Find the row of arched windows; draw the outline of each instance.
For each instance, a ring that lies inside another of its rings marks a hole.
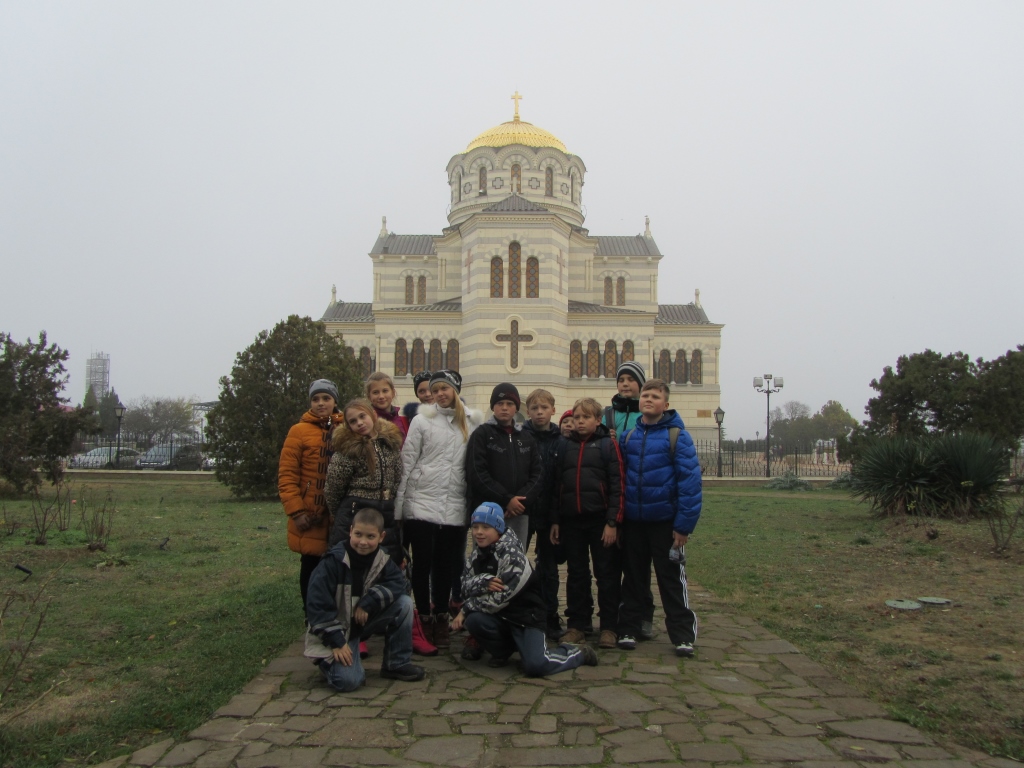
[[[445,369],[459,371],[459,344],[457,340],[449,339],[443,350],[441,339],[434,339],[429,342],[429,346],[425,347],[423,339],[418,338],[412,341],[412,349],[410,353],[406,339],[400,338],[395,343],[395,358],[394,377],[399,377],[417,373],[424,370],[435,371]]]
[[[519,298],[523,297],[522,286],[521,246],[517,241],[509,244],[508,257],[508,298]],[[490,298],[501,298],[505,297],[504,284],[504,263],[501,257],[496,256],[491,259],[490,292]],[[539,298],[539,260],[535,257],[529,257],[526,261],[526,298]]]
[[[610,276],[604,278],[604,305],[611,306],[625,306],[625,277],[618,277],[614,282],[614,293],[613,290],[613,280]]]
[[[416,279],[415,283],[412,275],[405,277],[405,305],[411,305],[415,304],[419,305],[426,304],[426,276],[421,275]],[[414,284],[415,286],[415,296],[414,293]]]
[[[359,367],[360,375],[362,379],[366,380],[375,369],[375,361],[369,347],[364,346],[359,349],[357,357]],[[350,346],[349,350],[354,352]]]
[[[522,194],[522,169],[519,163],[512,165],[510,171],[510,187],[512,192],[516,194]],[[488,174],[487,166],[481,166],[478,171],[478,196],[487,196]],[[554,172],[552,167],[548,166],[545,170],[544,185],[544,194],[548,197],[554,197]],[[569,182],[570,201],[575,202],[575,174],[570,171]],[[457,201],[461,202],[463,193],[462,176],[460,172],[458,179]],[[501,186],[500,179],[495,182],[495,187]],[[467,185],[467,193],[472,185]]]
[[[632,341],[623,341],[621,355],[618,354],[616,342],[612,339],[605,342],[603,352],[600,343],[596,340],[588,340],[585,355],[582,341],[576,339],[570,343],[569,378],[598,378],[603,377],[615,380],[617,368],[622,362],[634,360],[634,345]]]
[[[702,355],[701,350],[692,350],[688,361],[686,352],[682,350],[677,351],[673,363],[671,351],[662,349],[658,355],[654,370],[655,376],[665,381],[680,384],[688,383],[698,385],[702,384]]]

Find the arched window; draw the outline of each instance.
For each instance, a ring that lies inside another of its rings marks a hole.
[[[430,341],[429,350],[427,369],[431,371],[435,371],[440,370],[444,367],[442,359],[442,347],[440,339],[434,339]]]
[[[679,350],[676,355],[673,381],[678,384],[684,384],[688,382],[687,360],[685,351]]]
[[[413,277],[411,276],[406,276],[405,283],[405,305],[412,305],[414,302],[414,292]]]
[[[425,361],[424,343],[422,339],[416,338],[413,343],[412,360],[412,370],[416,372],[422,371],[426,368]]]
[[[509,246],[509,277],[508,294],[509,298],[520,298],[522,281],[521,278],[521,248],[519,242],[512,242]]]
[[[691,355],[690,372],[690,383],[693,384],[698,385],[702,384],[702,354],[700,350],[694,350]]]
[[[530,257],[527,259],[526,274],[526,298],[539,298],[539,260],[535,257]]]
[[[373,372],[373,362],[370,350],[368,347],[362,347],[359,354],[360,372],[363,379],[368,378]]]
[[[623,344],[621,358],[621,362],[632,361],[635,359],[634,354],[634,346],[632,341],[626,340]]]
[[[625,306],[625,277],[618,277],[616,281],[616,306]]]
[[[481,166],[479,170],[479,195],[483,196],[487,194],[487,170],[485,166]]]
[[[418,276],[417,285],[417,299],[416,303],[421,305],[426,304],[426,276]]]
[[[521,193],[521,166],[518,164],[513,164],[511,168],[511,191],[514,193]]]
[[[604,299],[603,303],[608,306],[613,305],[613,285],[611,277],[604,277]]]
[[[615,379],[618,365],[616,345],[615,340],[606,341],[604,357],[604,377],[611,379]]]
[[[598,378],[600,375],[600,349],[597,340],[592,340],[588,343],[586,365],[588,378]]]
[[[572,172],[570,172],[570,201],[575,203],[575,198],[576,194],[575,189],[575,174]]]
[[[582,374],[582,346],[580,340],[575,340],[570,343],[570,353],[569,374],[570,378],[581,378]]]
[[[545,196],[552,197],[553,195],[553,168],[550,166],[545,169]]]
[[[457,198],[458,202],[462,202],[462,187],[463,183],[462,179],[462,175],[460,172],[458,175],[458,185]]]
[[[446,368],[457,372],[459,369],[459,341],[452,339],[447,342],[446,359]]]
[[[492,257],[491,264],[490,298],[503,298],[503,260],[499,257]]]
[[[672,364],[670,352],[663,349],[660,353],[658,362],[656,378],[659,378],[666,382],[671,381],[672,375]]]
[[[395,344],[395,363],[394,372],[395,378],[408,375],[408,353],[406,340],[400,337]]]

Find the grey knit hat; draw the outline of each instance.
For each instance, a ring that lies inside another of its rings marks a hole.
[[[433,372],[429,380],[431,389],[435,383],[443,381],[453,387],[457,393],[461,393],[462,379],[461,375],[455,371],[445,369]]]
[[[642,365],[635,361],[624,361],[618,368],[616,372],[616,381],[624,373],[630,375],[642,388],[646,381],[646,374]]]
[[[340,398],[337,386],[332,381],[325,379],[318,379],[311,384],[309,390],[309,399],[311,400],[314,395],[321,393],[325,393],[330,395],[334,399],[336,404],[338,403]]]

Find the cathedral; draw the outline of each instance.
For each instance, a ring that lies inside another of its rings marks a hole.
[[[513,119],[481,133],[447,163],[450,200],[447,225],[439,234],[403,235],[388,231],[385,219],[369,254],[373,271],[372,302],[338,301],[335,291],[321,321],[352,348],[365,376],[378,369],[389,373],[397,383],[397,405],[414,400],[411,377],[420,370],[455,369],[464,377],[462,396],[469,406],[486,412],[492,387],[504,381],[515,383],[522,397],[541,386],[554,394],[558,414],[587,395],[607,405],[615,391],[615,370],[623,360],[639,360],[649,376],[670,382],[670,401],[696,439],[717,437],[713,413],[720,403],[719,366],[722,325],[710,322],[697,292],[690,304],[658,304],[658,268],[663,257],[646,222],[642,235],[592,235],[586,227],[582,201],[586,165],[553,134],[520,119],[517,91]]]

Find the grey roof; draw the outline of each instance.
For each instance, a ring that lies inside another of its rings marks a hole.
[[[404,305],[392,307],[388,307],[386,311],[400,311],[415,312],[419,311],[430,312],[461,312],[462,306],[462,300],[460,296],[455,298],[440,301],[432,304],[420,305]]]
[[[569,299],[568,304],[568,311],[572,314],[606,314],[610,313],[621,314],[644,314],[639,310],[627,309],[623,307],[601,305]]]
[[[403,255],[435,255],[436,251],[434,246],[433,235],[398,235],[390,232],[386,237],[378,237],[370,253],[375,254],[385,253]]]
[[[620,256],[662,256],[653,238],[648,238],[641,235],[634,236],[595,236],[598,240],[597,255]]]
[[[483,209],[483,212],[548,212],[548,209],[514,193],[500,201]]]
[[[348,302],[340,301],[328,307],[321,319],[324,322],[373,322],[372,304],[368,302]]]
[[[655,325],[686,325],[707,324],[711,322],[702,308],[691,302],[690,304],[659,305],[659,312],[655,321]]]

